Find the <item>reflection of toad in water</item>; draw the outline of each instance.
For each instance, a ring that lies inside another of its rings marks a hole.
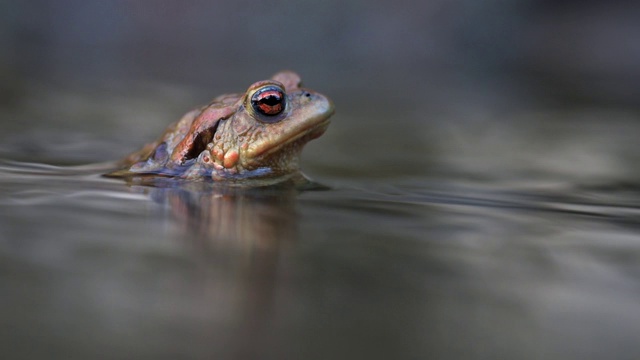
[[[205,292],[231,292],[233,299],[230,311],[231,321],[228,336],[234,353],[239,357],[254,356],[271,327],[270,321],[273,317],[278,281],[282,250],[293,243],[297,233],[296,200],[301,187],[290,181],[273,186],[252,188],[240,187],[221,187],[209,182],[192,182],[166,188],[133,186],[133,190],[146,192],[157,202],[166,205],[170,214],[167,220],[178,228],[181,243],[197,252],[196,258],[203,260],[203,271],[213,275],[202,287]],[[225,306],[213,302],[210,306]],[[247,347],[248,338],[253,345]],[[316,186],[308,183],[307,187]]]
[[[153,199],[167,205],[177,226],[181,228],[185,239],[192,245],[207,251],[228,250],[247,252],[254,250],[276,250],[282,243],[291,241],[295,231],[295,202],[298,191],[293,183],[284,183],[272,186],[254,188],[217,186],[210,183],[192,183],[170,188],[151,188],[150,193]]]

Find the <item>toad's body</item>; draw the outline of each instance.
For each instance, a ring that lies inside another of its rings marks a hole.
[[[272,79],[254,83],[244,94],[228,94],[217,97],[208,105],[188,113],[179,121],[169,126],[160,139],[147,145],[143,149],[128,156],[123,163],[124,169],[113,174],[119,176],[130,176],[149,174],[180,177],[190,179],[211,178],[216,181],[255,178],[277,178],[298,172],[298,156],[307,142],[322,135],[329,124],[329,118],[333,113],[333,106],[328,98],[311,90],[300,88],[300,78],[296,73],[286,71],[274,75]]]

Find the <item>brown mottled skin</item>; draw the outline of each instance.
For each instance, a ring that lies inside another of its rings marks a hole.
[[[298,159],[303,146],[309,141],[322,135],[329,124],[329,118],[334,112],[331,100],[320,94],[300,87],[301,81],[298,75],[288,70],[276,74],[269,80],[255,82],[244,94],[228,94],[217,97],[207,106],[188,112],[177,122],[169,126],[158,140],[145,146],[140,150],[123,159],[122,170],[110,174],[115,176],[160,175],[190,179],[211,178],[216,181],[229,180],[284,177],[298,172]]]

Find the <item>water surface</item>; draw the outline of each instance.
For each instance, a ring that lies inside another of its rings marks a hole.
[[[410,111],[395,119],[393,128],[386,121],[356,121],[364,113],[347,110],[336,119],[326,136],[311,144],[305,153],[304,167],[325,189],[302,190],[284,186],[249,189],[214,186],[209,183],[142,185],[101,177],[111,163],[83,164],[116,158],[166,124],[150,114],[135,116],[153,125],[142,130],[126,122],[126,115],[105,116],[104,133],[78,125],[75,131],[58,131],[41,116],[43,127],[20,128],[7,124],[0,173],[0,283],[1,352],[5,358],[206,358],[305,359],[407,358],[562,359],[635,358],[640,324],[640,191],[636,178],[638,121],[634,114],[596,110],[508,114],[501,119],[464,118],[465,122],[416,121],[425,114]],[[138,129],[124,137],[118,135],[122,125]],[[363,141],[354,145],[354,133]]]

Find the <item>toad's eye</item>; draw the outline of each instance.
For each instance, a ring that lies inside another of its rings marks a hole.
[[[276,86],[266,86],[256,92],[255,92],[251,98],[251,103],[254,110],[261,114],[269,116],[274,116],[280,114],[285,108],[285,95],[282,89]]]

